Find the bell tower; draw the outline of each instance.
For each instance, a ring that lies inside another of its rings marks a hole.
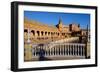
[[[62,31],[63,23],[62,25],[61,17],[59,20],[58,27],[59,31]]]

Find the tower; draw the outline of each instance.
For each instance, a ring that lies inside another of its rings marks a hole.
[[[58,26],[57,24],[59,31],[62,31],[63,23],[62,25],[61,17],[59,20]]]

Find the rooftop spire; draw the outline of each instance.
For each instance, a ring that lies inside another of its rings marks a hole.
[[[60,17],[59,20],[58,27],[59,31],[62,31],[62,25],[63,27],[62,22],[61,18]]]
[[[59,24],[62,24],[62,21],[60,16],[59,20]]]

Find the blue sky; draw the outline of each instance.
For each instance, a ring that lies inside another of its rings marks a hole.
[[[81,28],[86,28],[88,24],[89,28],[90,26],[90,14],[76,13],[65,13],[51,12],[43,12],[29,11],[24,11],[24,17],[30,20],[33,20],[41,22],[45,24],[52,25],[57,25],[59,21],[59,19],[61,19],[63,24],[66,25],[73,23],[81,24],[80,25]]]

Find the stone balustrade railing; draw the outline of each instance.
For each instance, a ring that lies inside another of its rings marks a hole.
[[[52,56],[85,56],[86,45],[85,44],[73,43],[61,43],[63,44],[59,43],[52,43],[54,44],[46,45],[39,45],[32,48],[32,53],[33,57],[36,56],[43,56],[47,57]]]

